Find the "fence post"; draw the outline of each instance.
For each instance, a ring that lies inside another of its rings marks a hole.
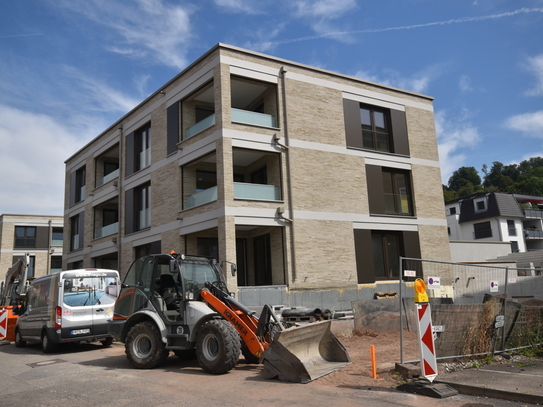
[[[404,364],[403,363],[403,325],[402,304],[402,296],[403,274],[403,262],[404,258],[400,255],[400,268],[399,273],[400,271],[399,282],[399,290],[400,314],[399,312],[400,318],[400,363]]]
[[[507,317],[507,310],[508,288],[508,283],[509,267],[507,266],[505,270],[505,278],[504,299],[504,305],[503,309],[504,315],[504,324],[502,328],[502,351],[505,351],[505,343],[506,339],[505,337],[506,333]]]

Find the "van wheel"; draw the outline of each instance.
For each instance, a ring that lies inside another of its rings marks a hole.
[[[225,320],[212,320],[205,323],[202,327],[198,336],[196,344],[196,351],[199,364],[205,372],[213,374],[222,374],[227,372],[234,368],[238,361],[240,353],[240,339],[238,333],[230,323]]]
[[[109,338],[104,339],[101,343],[104,348],[110,347],[112,344],[114,339],[111,337],[107,337]]]
[[[144,369],[151,369],[156,367],[163,363],[169,354],[169,350],[165,349],[165,345],[162,341],[157,327],[153,323],[145,321],[134,325],[129,332],[125,344],[125,352],[129,361],[135,368]]]
[[[47,332],[47,331],[44,330],[42,334],[41,340],[41,344],[42,350],[45,353],[50,353],[54,351],[57,345],[53,343],[50,338]]]
[[[26,341],[23,340],[21,335],[19,329],[16,329],[15,338],[15,346],[19,348],[25,347],[26,345]]]

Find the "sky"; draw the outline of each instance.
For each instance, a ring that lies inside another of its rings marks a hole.
[[[543,154],[543,0],[227,0],[17,0],[0,0],[0,214],[64,215],[65,161],[108,127],[219,42],[435,97],[434,108],[443,184],[460,167],[475,167],[483,177],[482,167],[497,161],[507,165]]]

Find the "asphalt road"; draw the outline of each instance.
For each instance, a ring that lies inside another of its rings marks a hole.
[[[17,348],[12,344],[0,344],[0,406],[56,406],[113,406],[117,407],[182,406],[201,407],[218,406],[298,406],[325,407],[358,406],[365,405],[374,407],[403,406],[430,407],[441,406],[500,407],[526,405],[506,401],[459,395],[442,399],[436,399],[379,387],[379,382],[372,388],[331,387],[320,385],[318,380],[305,384],[295,384],[263,379],[260,365],[247,365],[242,363],[229,373],[218,376],[205,374],[194,361],[182,361],[171,354],[164,366],[153,370],[138,370],[131,367],[124,354],[124,348],[120,343],[104,349],[98,344],[75,344],[63,347],[55,353],[43,354],[38,345],[29,345],[24,348]]]

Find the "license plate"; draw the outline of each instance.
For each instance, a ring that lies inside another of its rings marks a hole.
[[[72,335],[77,335],[88,334],[90,333],[90,329],[80,329],[76,330],[71,330],[70,333]]]

